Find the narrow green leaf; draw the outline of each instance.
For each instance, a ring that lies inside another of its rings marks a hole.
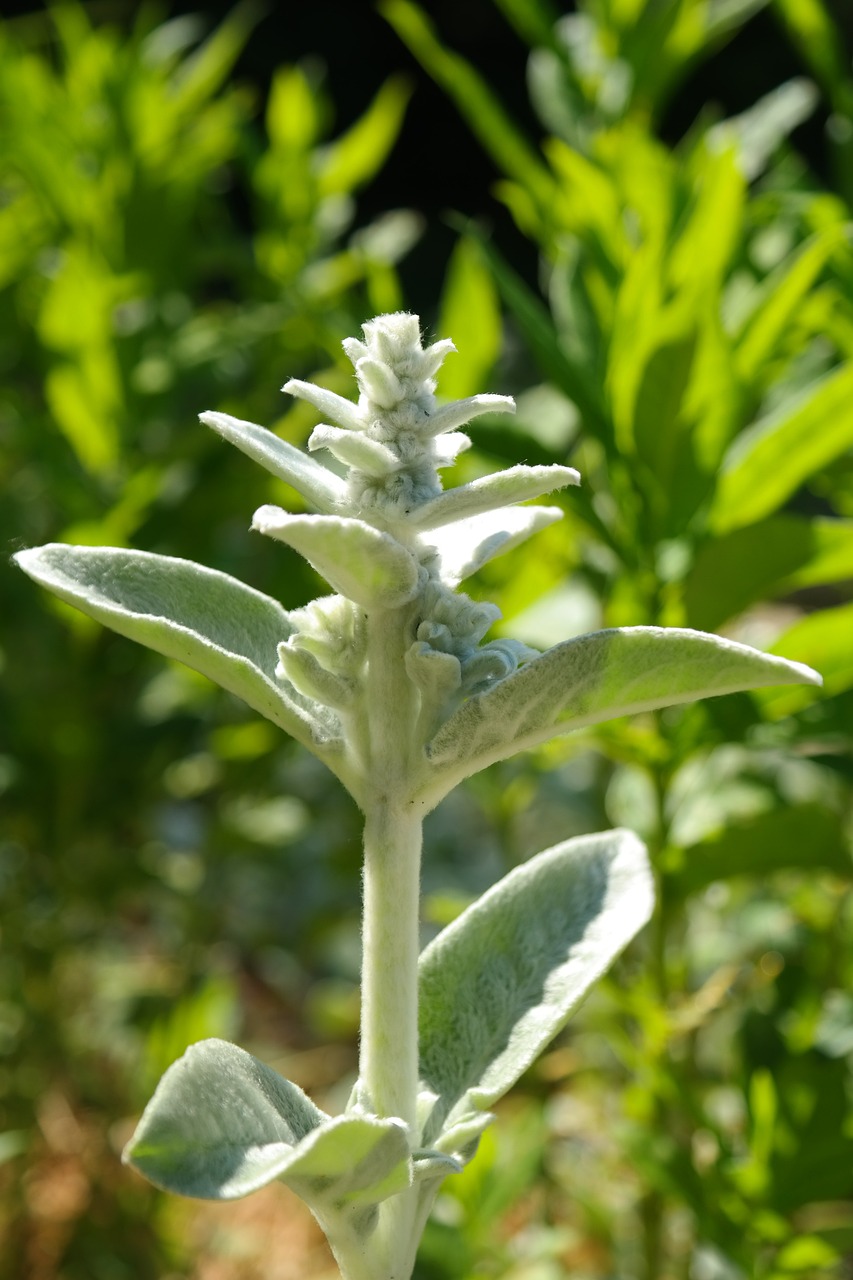
[[[265,428],[220,412],[208,411],[199,415],[201,421],[276,476],[288,483],[321,511],[330,512],[336,510],[345,499],[347,491],[345,482],[318,462]]]
[[[413,555],[390,535],[358,519],[332,516],[302,516],[292,515],[275,506],[265,505],[255,513],[251,527],[294,548],[341,594],[368,609],[395,609],[414,597],[418,582],[418,565]]]
[[[608,448],[612,447],[612,426],[604,409],[600,391],[594,379],[580,361],[570,356],[561,343],[552,319],[546,307],[488,241],[473,231],[490,265],[500,292],[542,374],[551,381],[576,405],[584,421],[585,428],[597,437]]]
[[[498,760],[572,730],[629,714],[766,685],[820,682],[820,677],[808,668],[713,635],[677,628],[637,627],[598,631],[557,645],[484,692],[471,697],[443,724],[426,750],[434,766],[440,766],[441,795],[460,780]]]
[[[818,804],[805,803],[796,805],[777,807],[737,823],[731,823],[714,835],[683,851],[683,860],[678,870],[666,877],[668,895],[683,897],[702,890],[715,881],[745,876],[762,878],[781,870],[792,868],[833,871],[841,875],[850,875],[851,865],[843,824],[837,814]]]
[[[827,6],[819,0],[773,0],[774,5],[788,28],[796,47],[806,58],[813,72],[829,95],[837,110],[843,100],[845,83],[849,77],[849,67],[845,62],[843,51],[845,47],[844,37],[831,16]]]
[[[788,328],[826,263],[837,249],[850,241],[850,229],[847,225],[836,224],[817,234],[799,248],[770,275],[761,290],[758,305],[749,315],[736,339],[736,361],[739,374],[744,381],[751,382],[760,376],[767,361],[774,353],[777,344]]]
[[[226,80],[263,12],[261,4],[256,0],[241,0],[224,19],[216,29],[190,57],[186,58],[174,79],[174,107],[185,113],[196,113],[217,91]]]
[[[834,608],[823,610],[807,615],[782,635],[772,648],[778,652],[783,652],[794,660],[813,664],[820,670],[824,680],[824,694],[829,697],[853,687],[853,604],[848,603]],[[774,719],[794,713],[810,703],[811,699],[802,695],[803,690],[770,690],[760,697],[766,713]]]
[[[367,182],[379,171],[399,134],[405,112],[411,93],[410,84],[401,76],[393,76],[383,84],[365,113],[343,134],[332,144],[322,150],[318,157],[318,190],[321,196],[349,194]]]
[[[443,47],[423,9],[409,0],[381,0],[378,9],[428,73],[451,98],[475,135],[504,172],[522,182],[547,209],[554,196],[554,183],[533,147],[516,126],[488,85],[471,64],[458,54]]]
[[[817,381],[793,401],[789,401],[740,436],[726,456],[709,518],[710,527],[718,534],[754,522],[778,509],[808,478],[853,445],[853,364],[846,364]]]
[[[630,831],[616,831],[565,841],[516,868],[447,927],[422,953],[419,970],[420,1068],[423,1085],[438,1096],[423,1139],[432,1144],[445,1126],[475,1110],[486,1109],[507,1092],[566,1022],[583,996],[651,915],[654,889],[644,847]]]
[[[499,354],[502,337],[502,327],[497,290],[480,248],[470,237],[460,237],[451,257],[443,287],[438,328],[439,333],[452,334],[457,351],[441,371],[440,387],[441,395],[454,400],[471,395],[486,383]]]
[[[703,630],[714,630],[758,600],[772,598],[803,587],[853,578],[853,520],[820,518],[812,519],[789,515],[779,515],[733,531],[706,543],[701,547],[685,582],[684,601],[689,625]]]
[[[203,673],[322,756],[336,734],[336,723],[323,708],[288,693],[275,678],[276,646],[293,631],[287,613],[279,603],[225,574],[183,560],[140,551],[50,544],[18,553],[15,560],[28,575],[67,602],[116,631]]]

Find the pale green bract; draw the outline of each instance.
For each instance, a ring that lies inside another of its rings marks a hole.
[[[212,1039],[191,1047],[162,1079],[125,1153],[126,1161],[167,1191],[230,1200],[278,1178],[303,1197],[325,1229],[345,1280],[407,1280],[424,1224],[441,1181],[469,1161],[495,1104],[557,1033],[590,986],[648,919],[654,901],[645,849],[630,832],[617,831],[565,841],[515,869],[417,955],[421,819],[466,775],[557,735],[613,717],[760,686],[820,682],[812,669],[702,632],[642,627],[603,631],[570,640],[541,654],[514,640],[486,638],[499,611],[458,591],[458,584],[488,561],[560,518],[560,508],[518,505],[580,481],[576,470],[561,466],[518,466],[445,491],[438,476],[471,442],[457,429],[477,415],[515,410],[508,396],[479,395],[440,406],[434,377],[453,344],[445,339],[424,348],[417,317],[403,313],[376,318],[344,344],[359,383],[358,403],[299,380],[284,387],[333,421],[315,427],[305,454],[262,428],[216,411],[201,420],[302,495],[317,513],[294,515],[269,505],[255,513],[253,528],[294,548],[329,582],[335,593],[293,611],[222,573],[189,562],[142,552],[55,544],[18,553],[17,562],[34,579],[107,626],[207,675],[295,737],[338,776],[365,813],[361,1071],[346,1113],[333,1118],[317,1108],[298,1088],[234,1045]],[[345,468],[345,478],[312,455],[326,452]]]

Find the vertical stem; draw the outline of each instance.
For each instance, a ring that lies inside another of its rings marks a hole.
[[[404,608],[368,617],[367,702],[368,730],[364,844],[362,1002],[360,1076],[376,1115],[399,1117],[413,1128],[415,1122],[418,1078],[418,1011],[419,893],[422,828],[421,811],[410,803],[414,762],[413,730],[417,721],[418,697],[405,669],[405,652],[410,642],[411,609]]]
[[[419,941],[419,887],[422,828],[421,818],[385,803],[368,814],[364,834],[362,1005],[360,1074],[376,1115],[401,1117],[408,1125],[414,1126],[418,1079],[418,1027],[417,984]]]

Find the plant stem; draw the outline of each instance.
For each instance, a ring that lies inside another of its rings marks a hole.
[[[367,748],[364,847],[362,999],[360,1078],[376,1115],[402,1118],[414,1134],[418,1079],[418,1003],[419,895],[422,818],[420,808],[412,804],[413,728],[417,719],[417,694],[406,673],[404,656],[411,639],[411,609],[405,608],[371,616],[368,623],[367,684],[368,743]]]
[[[372,1110],[379,1116],[398,1117],[411,1127],[415,1125],[418,1078],[418,1025],[417,992],[419,940],[419,886],[422,825],[420,817],[385,804],[368,813],[364,834],[362,1004],[360,1067],[361,1081],[370,1098]]]

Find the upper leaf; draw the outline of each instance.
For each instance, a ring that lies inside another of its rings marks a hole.
[[[51,544],[17,553],[16,562],[28,575],[72,605],[116,631],[201,672],[237,696],[326,759],[338,729],[328,710],[284,688],[275,676],[277,646],[294,631],[287,613],[278,602],[225,574],[185,560],[132,550]]]
[[[254,528],[291,546],[301,554],[323,575],[336,591],[367,609],[396,609],[413,598],[418,584],[418,565],[411,553],[390,535],[358,519],[344,517],[291,515],[274,506],[265,505],[256,512],[253,521]]]
[[[716,636],[678,628],[637,627],[605,630],[579,637],[552,648],[484,692],[470,697],[440,728],[426,750],[434,766],[443,766],[436,794],[443,795],[462,778],[512,754],[563,733],[612,718],[730,692],[776,684],[820,684],[820,677],[807,667]]]
[[[575,469],[556,465],[531,467],[519,466],[495,473],[446,491],[411,512],[411,522],[414,527],[423,530],[430,530],[498,508],[532,499],[566,486],[580,483],[580,475]]]
[[[423,540],[435,547],[440,559],[442,581],[453,586],[471,575],[494,557],[509,550],[562,517],[561,508],[537,505],[528,507],[511,507],[483,513],[430,532]]]
[[[516,868],[438,935],[422,954],[419,969],[420,1072],[424,1087],[438,1096],[423,1138],[441,1151],[448,1149],[440,1134],[453,1144],[477,1136],[466,1128],[462,1139],[450,1131],[473,1110],[486,1109],[507,1092],[567,1021],[578,1002],[650,916],[653,904],[653,884],[644,847],[630,831],[616,831],[565,841]]]
[[[312,458],[264,428],[219,412],[205,412],[200,415],[200,420],[272,473],[289,484],[311,503],[322,511],[332,512],[342,505],[346,496],[346,483]]]

